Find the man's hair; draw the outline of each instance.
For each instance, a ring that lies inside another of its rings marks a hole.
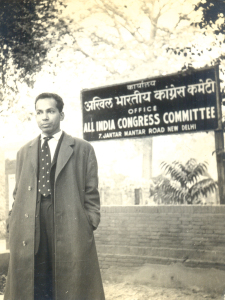
[[[42,93],[38,95],[35,100],[35,107],[36,109],[36,104],[38,100],[48,98],[53,98],[56,102],[56,106],[60,113],[61,112],[62,112],[64,104],[63,99],[58,95],[54,93]]]

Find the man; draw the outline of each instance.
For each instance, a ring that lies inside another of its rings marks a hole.
[[[60,130],[60,123],[64,118],[62,98],[56,94],[48,93],[42,93],[36,99],[35,104],[37,124],[42,131],[41,135],[21,148],[17,154],[16,177],[16,184],[14,194],[15,201],[9,221],[10,262],[4,299],[9,300],[104,300],[104,295],[95,244],[93,233],[100,221],[100,203],[98,190],[97,165],[95,154],[91,145],[84,140],[73,138]]]

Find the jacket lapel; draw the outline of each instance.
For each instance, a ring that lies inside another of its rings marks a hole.
[[[75,141],[72,137],[68,135],[64,132],[64,134],[60,149],[59,150],[57,161],[55,177],[55,181],[56,181],[58,176],[70,158],[74,151],[72,147],[75,143]]]
[[[30,160],[33,167],[35,171],[36,176],[37,176],[38,164],[38,144],[40,137],[40,135],[32,141],[31,142],[29,146],[30,151],[29,152],[29,160]]]

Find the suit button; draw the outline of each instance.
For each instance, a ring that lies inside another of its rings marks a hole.
[[[22,242],[23,246],[26,246],[26,242],[24,241]]]
[[[30,217],[29,216],[26,212],[25,217],[26,218]]]
[[[32,189],[32,187],[30,186],[28,186],[28,190],[31,191]]]

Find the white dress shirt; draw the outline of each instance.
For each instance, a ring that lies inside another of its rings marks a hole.
[[[53,138],[51,138],[48,142],[48,144],[50,149],[51,159],[51,163],[52,161],[53,160],[57,145],[60,138],[62,134],[62,130],[60,130],[60,131],[53,135],[52,134]],[[44,142],[44,137],[46,137],[46,135],[42,133],[41,134],[41,148]]]

